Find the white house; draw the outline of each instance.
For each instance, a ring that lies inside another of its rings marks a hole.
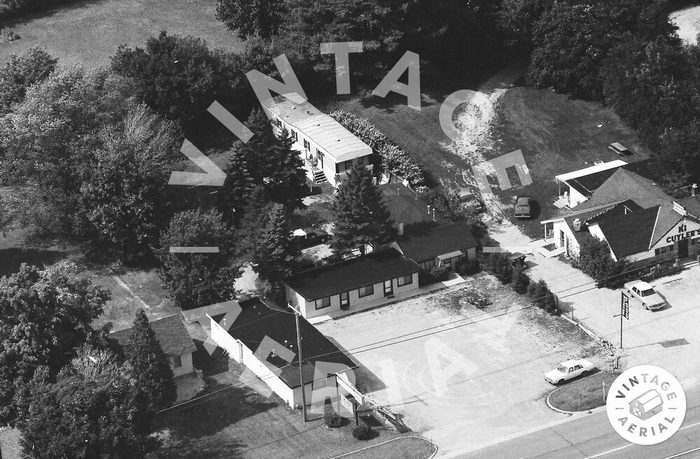
[[[175,378],[176,377],[194,372],[192,357],[192,353],[196,351],[196,347],[189,334],[183,322],[181,314],[177,314],[152,321],[150,323],[161,348],[168,358]],[[132,328],[127,328],[109,333],[108,338],[113,339],[122,346],[126,345],[132,333]]]
[[[335,345],[311,324],[303,318],[299,318],[299,330],[301,338],[303,362],[300,377],[295,316],[294,311],[278,309],[266,304],[258,298],[237,302],[241,309],[232,323],[225,324],[216,320],[210,316],[211,337],[216,344],[224,349],[232,359],[248,368],[290,407],[297,407],[302,405],[302,377],[307,406],[318,401],[313,392],[324,388],[331,384],[333,389],[328,392],[332,397],[349,395],[342,385],[337,386],[337,374],[346,375],[343,379],[355,383],[354,375],[347,376],[357,366],[349,356]],[[359,393],[352,384],[350,388],[352,394]],[[320,379],[320,372],[325,377]]]
[[[308,319],[343,310],[350,311],[358,311],[381,305],[393,299],[397,294],[419,289],[418,277],[421,267],[414,262],[403,258],[400,253],[393,249],[385,249],[363,256],[299,273],[285,280],[286,295],[288,303]]]
[[[570,208],[574,208],[579,204],[589,199],[598,188],[614,173],[616,169],[627,164],[624,160],[616,160],[610,162],[599,164],[579,170],[555,176],[556,181],[558,186],[559,202]]]
[[[632,264],[647,265],[663,261],[697,256],[700,252],[700,198],[696,196],[677,200],[665,194],[653,181],[624,169],[619,169],[594,192],[588,200],[577,207],[574,212],[540,222],[544,225],[546,238],[552,238],[556,246],[562,248],[566,256],[578,256],[581,245],[588,237],[607,241],[613,260],[624,260]]]
[[[362,165],[371,170],[373,166],[370,161],[372,149],[331,117],[298,96],[289,98],[282,96],[278,96],[263,102],[263,107],[270,118],[276,135],[280,136],[285,129],[293,139],[293,148],[300,152],[309,179],[315,183],[329,182],[336,187],[350,169],[356,164]]]

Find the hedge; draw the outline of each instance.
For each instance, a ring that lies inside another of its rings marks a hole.
[[[372,148],[373,152],[378,155],[381,160],[381,168],[383,172],[393,174],[408,181],[412,187],[425,186],[425,177],[423,172],[416,162],[402,149],[366,119],[341,110],[330,112],[330,116]]]

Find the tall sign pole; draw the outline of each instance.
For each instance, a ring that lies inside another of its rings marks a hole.
[[[305,388],[302,367],[303,358],[302,353],[299,316],[300,315],[298,311],[290,305],[295,314],[296,329],[297,339],[297,343],[299,366],[299,372],[301,392],[302,402],[303,418],[304,422],[307,422],[307,410],[306,403]]]
[[[620,323],[620,349],[624,348],[623,347],[623,337],[622,339],[623,331],[623,317],[629,321],[629,297],[623,292],[621,292],[621,300]]]

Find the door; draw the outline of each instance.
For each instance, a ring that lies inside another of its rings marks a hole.
[[[340,309],[345,310],[349,309],[350,305],[349,300],[349,292],[345,292],[340,294]]]
[[[564,247],[565,236],[563,231],[561,229],[560,231],[560,242],[559,246],[562,247]]]
[[[385,297],[394,295],[393,294],[393,283],[391,279],[389,280],[384,281],[384,295]]]
[[[689,253],[688,254],[689,240],[687,239],[683,239],[679,241],[678,250],[678,258],[684,258],[688,257]]]

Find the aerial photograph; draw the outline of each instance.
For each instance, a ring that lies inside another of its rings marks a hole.
[[[700,0],[0,0],[0,459],[165,459],[169,458],[470,459],[700,459]]]

